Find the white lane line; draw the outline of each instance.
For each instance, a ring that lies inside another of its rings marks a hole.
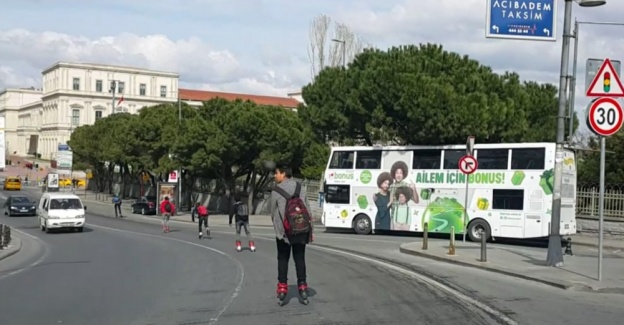
[[[508,325],[518,325],[518,323],[503,313],[494,309],[489,306],[474,299],[464,294],[445,285],[425,276],[411,270],[371,258],[355,254],[329,248],[311,245],[312,248],[346,256],[356,259],[359,259],[385,267],[394,271],[417,279],[434,287],[446,292],[461,301],[467,304],[482,310],[491,315],[493,315],[501,321]]]
[[[44,250],[44,254],[38,259],[33,263],[26,267],[12,271],[12,272],[0,276],[0,280],[20,273],[33,267],[34,267],[43,262],[43,261],[47,256],[49,251],[47,247],[40,238],[34,236],[27,233],[14,228],[11,228],[12,231],[20,232],[19,233],[34,239],[35,240],[40,242]],[[23,246],[23,241],[22,244]]]
[[[460,301],[472,306],[494,316],[507,325],[518,325],[518,323],[503,313],[494,309],[489,306],[474,299],[452,288],[409,269],[391,264],[372,258],[352,253],[346,252],[340,250],[312,245],[307,246],[311,248],[332,253],[336,255],[341,255],[362,260],[382,266],[399,273],[409,276],[446,292]],[[254,235],[254,238],[270,241],[274,241],[274,237],[258,236]],[[232,234],[231,232],[212,231],[213,233]]]
[[[238,271],[238,279],[237,284],[231,296],[225,300],[223,305],[211,319],[208,324],[216,324],[219,320],[220,316],[225,312],[242,290],[245,276],[244,268],[242,263],[229,254],[217,249],[210,247],[187,241],[174,238],[161,236],[152,234],[148,234],[102,226],[98,225],[90,224],[87,226],[117,232],[156,238],[168,240],[190,245],[209,250],[224,256],[236,264]]]

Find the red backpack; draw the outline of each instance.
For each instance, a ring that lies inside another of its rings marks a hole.
[[[286,234],[292,236],[304,233],[309,233],[311,230],[311,216],[302,199],[299,197],[301,189],[301,184],[297,181],[296,190],[292,196],[288,194],[285,190],[277,186],[273,189],[278,193],[284,197],[287,201],[284,215],[280,214]]]
[[[208,216],[208,212],[205,206],[201,205],[197,207],[197,212],[199,216],[204,217]]]

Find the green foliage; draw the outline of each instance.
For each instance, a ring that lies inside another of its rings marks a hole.
[[[557,110],[557,88],[549,84],[543,85],[532,82],[522,82],[516,73],[495,74],[491,69],[468,57],[445,51],[439,45],[427,45],[394,47],[386,51],[371,49],[357,56],[348,69],[328,68],[322,71],[312,83],[303,88],[303,96],[307,105],[299,109],[302,118],[309,122],[317,140],[323,142],[330,140],[345,144],[356,143],[371,145],[375,143],[414,144],[455,144],[465,142],[466,136],[475,135],[478,142],[554,141]]]
[[[624,132],[619,132],[607,138],[605,144],[606,149],[605,170],[605,178],[608,183],[615,184],[624,184],[624,165],[620,162],[624,161]],[[596,136],[589,139],[588,151],[583,151],[579,153],[578,166],[578,183],[597,185],[599,181],[600,161],[600,145],[599,138]]]
[[[236,179],[242,176],[249,176],[245,191],[252,193],[267,183],[267,174],[263,169],[263,162],[269,160],[289,164],[298,169],[303,160],[305,149],[310,145],[310,134],[306,126],[296,113],[280,107],[258,105],[249,101],[237,101],[231,102],[215,98],[198,108],[182,105],[182,121],[178,117],[178,107],[170,104],[143,108],[139,115],[115,114],[97,121],[94,125],[77,128],[73,133],[70,142],[74,152],[76,164],[80,163],[94,167],[95,174],[106,175],[116,165],[133,171],[135,175],[146,170],[159,179],[164,179],[169,171],[183,167],[183,178],[191,185],[197,177],[218,179],[225,188],[234,190]]]
[[[306,179],[320,180],[323,173],[327,165],[328,159],[329,159],[330,149],[328,145],[321,143],[316,142],[311,144],[307,150],[306,150],[301,171],[302,176]]]

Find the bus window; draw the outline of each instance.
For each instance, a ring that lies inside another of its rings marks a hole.
[[[466,151],[467,150],[461,149],[463,150],[445,150],[444,153],[444,169],[459,169],[459,160],[465,155]]]
[[[507,190],[493,189],[493,196],[492,209],[497,210],[523,210],[524,196],[524,190]]]
[[[440,169],[441,163],[441,156],[442,150],[434,149],[430,149],[426,150],[414,150],[413,155],[413,170],[423,170]]]
[[[372,151],[357,151],[356,162],[356,169],[380,169],[381,165],[381,161],[382,151],[380,150],[374,150]]]
[[[350,185],[325,185],[325,203],[336,204],[350,204]]]
[[[501,170],[506,170],[508,167],[508,159],[509,149],[478,149],[477,151],[478,169],[494,170],[492,169]]]
[[[353,169],[354,155],[354,151],[334,151],[329,167],[329,169]]]
[[[545,148],[524,148],[522,149],[512,149],[512,157],[511,169],[524,170],[537,170],[544,169],[545,165]]]

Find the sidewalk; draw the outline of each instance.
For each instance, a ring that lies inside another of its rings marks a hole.
[[[88,210],[96,214],[102,214],[108,208],[110,209],[110,213],[114,216],[113,207],[110,196],[103,194],[97,195],[88,191],[86,198],[84,195],[84,191],[76,191],[85,205],[89,206],[98,205],[97,209],[93,209],[89,208]],[[254,227],[271,227],[273,226],[271,218],[269,215],[252,215],[250,218],[250,225]],[[209,221],[210,226],[227,226],[229,223],[229,216],[221,214],[210,214]],[[187,211],[183,211],[178,215],[172,216],[170,220],[181,222],[185,222],[192,223],[191,214]],[[122,204],[122,213],[126,216],[132,215],[131,210],[132,201],[127,201]],[[159,220],[161,216],[155,215],[149,215],[145,217],[155,218]]]
[[[0,251],[0,261],[18,253],[21,249],[22,245],[21,239],[17,237],[14,233],[12,233],[11,238],[11,242],[8,246],[1,250]]]
[[[611,242],[612,248],[606,248],[603,253],[603,278],[601,282],[597,282],[598,254],[597,249],[581,246],[572,246],[574,256],[564,255],[564,266],[559,268],[545,266],[547,249],[495,244],[488,243],[487,254],[487,262],[480,262],[480,243],[456,241],[455,255],[449,255],[449,240],[435,240],[429,239],[427,251],[422,249],[422,241],[402,244],[399,249],[403,253],[449,263],[481,269],[488,271],[537,282],[563,289],[569,289],[610,293],[624,294],[624,274],[622,273],[624,260],[624,243],[616,241]]]

